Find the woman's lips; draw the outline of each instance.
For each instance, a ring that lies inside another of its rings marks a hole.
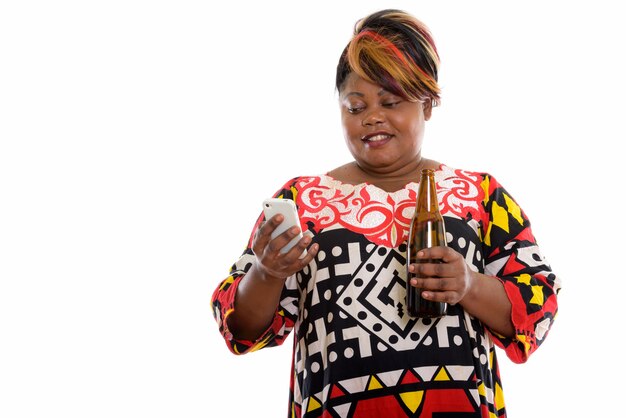
[[[362,137],[362,141],[368,145],[368,146],[375,147],[381,146],[385,144],[390,141],[393,135],[386,133],[373,133]]]

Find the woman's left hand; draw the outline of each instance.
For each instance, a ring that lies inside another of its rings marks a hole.
[[[409,264],[409,272],[413,274],[410,280],[411,285],[422,290],[422,297],[428,300],[447,303],[453,305],[460,302],[470,290],[473,282],[473,274],[462,255],[453,249],[448,247],[439,246],[420,250],[416,255],[421,262]],[[432,259],[436,262],[428,262]]]

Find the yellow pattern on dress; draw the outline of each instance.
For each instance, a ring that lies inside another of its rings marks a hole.
[[[406,392],[399,394],[402,400],[409,410],[414,413],[418,408],[422,402],[424,393],[424,391],[416,391],[412,392]]]

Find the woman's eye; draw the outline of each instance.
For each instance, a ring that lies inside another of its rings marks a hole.
[[[387,102],[382,104],[383,107],[389,108],[393,108],[399,104],[401,102],[399,101],[394,101],[392,102]]]
[[[354,114],[358,113],[363,110],[363,107],[351,107],[349,105],[347,109],[349,113]]]

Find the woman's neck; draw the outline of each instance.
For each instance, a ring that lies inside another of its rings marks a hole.
[[[421,170],[424,168],[438,169],[440,164],[430,159],[421,158],[413,163],[392,172],[383,172],[369,169],[361,166],[355,161],[344,165],[329,172],[328,175],[341,182],[354,185],[364,183],[371,184],[388,192],[393,192],[402,189],[408,184],[412,182],[419,182]]]

